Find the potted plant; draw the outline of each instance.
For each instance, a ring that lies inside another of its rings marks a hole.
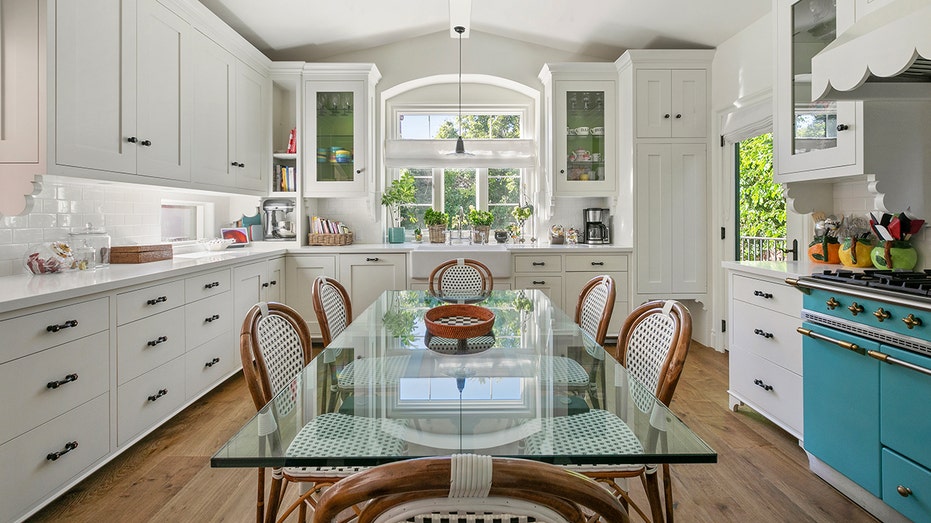
[[[405,172],[399,179],[393,180],[390,186],[383,194],[381,200],[382,205],[387,207],[392,220],[392,224],[387,230],[389,243],[404,243],[404,230],[401,226],[401,210],[402,206],[415,202],[415,184],[413,176],[409,172]]]
[[[469,206],[468,219],[473,228],[473,241],[481,243],[489,241],[490,227],[494,221],[495,217],[491,212],[477,209],[473,206]]]
[[[518,235],[519,239],[518,241],[522,243],[524,242],[523,231],[525,221],[533,215],[534,210],[532,205],[528,204],[522,206],[518,205],[513,208],[511,212],[512,216],[517,220],[517,224],[519,231]]]
[[[428,227],[430,242],[433,243],[445,243],[445,233],[449,217],[447,213],[441,211],[437,211],[433,209],[426,209],[424,216],[424,222]]]

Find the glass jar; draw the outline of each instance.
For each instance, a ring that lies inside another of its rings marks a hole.
[[[94,268],[104,268],[109,266],[110,262],[110,255],[111,237],[102,229],[95,229],[91,223],[87,223],[84,229],[80,231],[69,233],[70,243],[75,250],[87,247],[93,251],[85,251],[85,259],[87,254],[92,254],[92,260],[87,264]]]

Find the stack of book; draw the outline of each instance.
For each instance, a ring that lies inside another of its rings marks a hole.
[[[297,190],[296,185],[296,175],[294,166],[279,165],[275,165],[273,172],[273,190],[280,192],[293,192]]]

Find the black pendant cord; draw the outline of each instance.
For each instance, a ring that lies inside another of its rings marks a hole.
[[[465,152],[464,148],[464,144],[462,136],[462,131],[461,100],[462,82],[461,78],[462,74],[462,50],[461,43],[462,35],[466,29],[462,26],[457,26],[453,28],[459,34],[459,61],[458,84],[458,135],[456,149],[456,154],[462,154]]]

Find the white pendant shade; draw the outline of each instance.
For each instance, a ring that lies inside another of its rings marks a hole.
[[[533,139],[465,139],[465,154],[456,154],[456,139],[407,139],[403,140],[386,140],[385,164],[386,168],[433,168],[438,167],[491,168],[525,168],[534,167],[536,163],[535,145]]]

